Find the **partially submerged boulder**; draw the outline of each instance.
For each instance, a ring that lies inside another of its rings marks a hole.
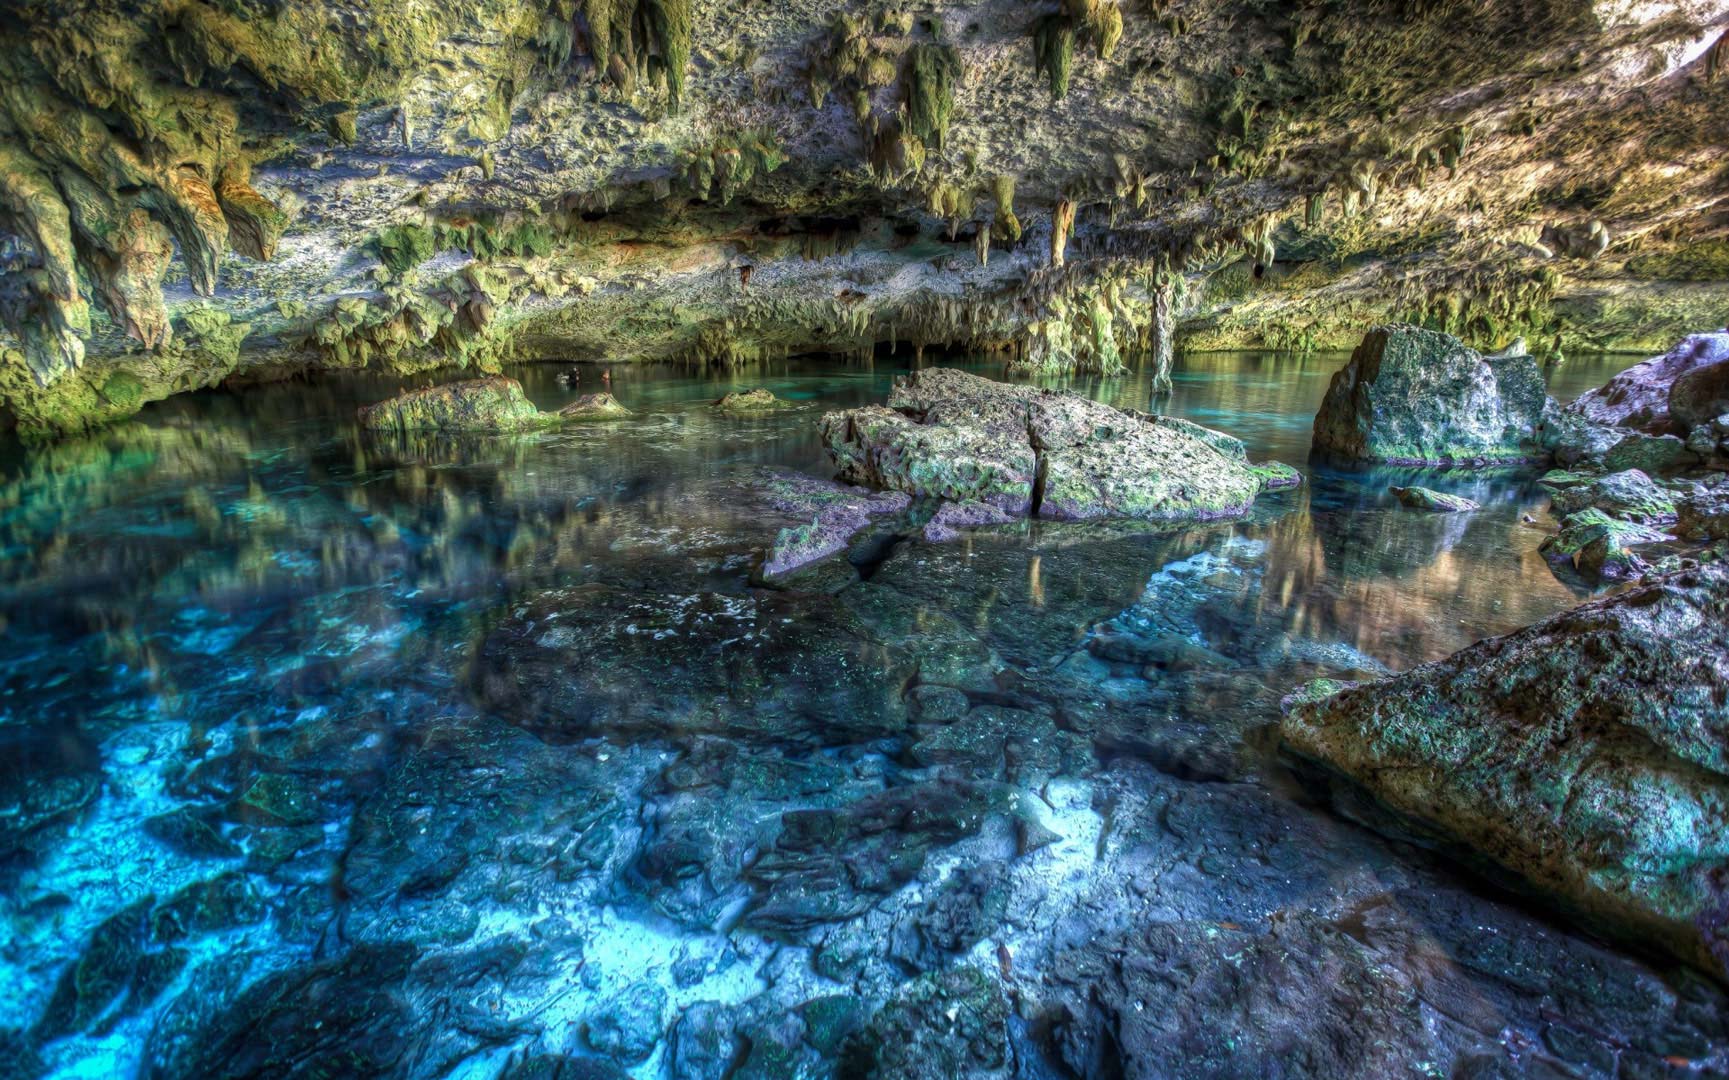
[[[740,413],[764,412],[794,407],[792,403],[776,397],[773,393],[762,387],[748,391],[728,393],[710,406],[718,411]]]
[[[1563,413],[1597,424],[1658,435],[1686,434],[1671,411],[1671,396],[1678,383],[1691,377],[1691,372],[1729,360],[1729,330],[1689,335],[1667,353],[1632,366],[1611,379],[1602,387],[1584,394],[1564,408]],[[1693,406],[1694,395],[1683,389],[1684,411]]]
[[[887,404],[826,414],[821,421],[822,438],[843,480],[924,498],[981,503],[1008,514],[1068,520],[1120,517],[1161,520],[1231,517],[1247,512],[1263,482],[1243,459],[1185,425],[1120,411],[1073,393],[998,382],[951,369],[928,369],[897,381]]]
[[[1652,527],[1614,517],[1595,507],[1588,507],[1564,517],[1557,533],[1545,539],[1539,549],[1551,563],[1569,565],[1587,579],[1597,581],[1629,579],[1644,572],[1648,564],[1633,548],[1666,542],[1674,538]]]
[[[519,382],[505,376],[490,376],[410,391],[358,410],[358,418],[364,428],[380,431],[516,432],[544,426],[551,420],[527,399]]]
[[[1475,501],[1462,497],[1419,486],[1406,487],[1392,486],[1390,490],[1403,506],[1423,511],[1448,513],[1473,511],[1482,508]]]
[[[772,580],[846,549],[853,538],[877,516],[897,513],[907,508],[911,498],[900,492],[877,493],[784,470],[764,470],[760,483],[762,497],[772,511],[797,517],[800,523],[781,528],[765,558],[761,574]]]
[[[1655,944],[1722,977],[1729,976],[1729,568],[1706,567],[1672,574],[1381,682],[1313,687],[1287,699],[1281,734],[1291,752],[1350,778],[1405,824],[1414,824],[1470,858],[1527,884],[1579,917],[1633,941]]]
[[[1405,325],[1388,325],[1370,331],[1347,364],[1333,378],[1314,424],[1314,450],[1346,460],[1405,465],[1495,465],[1536,460],[1543,452],[1532,440],[1547,403],[1544,381],[1534,359],[1517,351],[1486,358],[1449,335]]]
[[[611,393],[605,391],[581,395],[556,413],[561,418],[569,420],[608,420],[628,418],[634,414],[618,402]]]

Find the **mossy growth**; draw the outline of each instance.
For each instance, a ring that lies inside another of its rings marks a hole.
[[[1670,250],[1642,253],[1628,260],[1625,266],[1628,272],[1640,278],[1670,281],[1729,281],[1729,238],[1711,238]]]
[[[722,204],[729,204],[757,178],[777,171],[787,161],[779,143],[767,130],[749,130],[733,135],[725,136],[688,152],[681,170],[686,187],[694,198],[705,200],[718,197]]]
[[[991,228],[992,240],[1011,245],[1021,240],[1022,226],[1015,214],[1014,205],[1016,178],[1008,175],[996,175],[992,181],[992,196],[997,205]]]
[[[906,109],[905,128],[938,151],[943,148],[954,107],[954,90],[964,72],[958,51],[951,45],[923,43],[914,46],[907,51],[901,74],[901,87]]]
[[[890,85],[896,79],[896,66],[893,54],[873,37],[865,21],[843,12],[835,16],[826,33],[813,43],[807,57],[807,74],[813,107],[821,108],[830,92],[841,91],[853,105],[855,115],[862,122],[869,113],[869,99],[872,92]],[[856,101],[862,94],[865,104],[861,108]]]
[[[435,250],[461,250],[484,262],[500,257],[532,257],[543,258],[553,253],[557,242],[557,233],[548,222],[534,218],[526,218],[512,222],[500,222],[496,220],[457,218],[438,223],[435,229]]]
[[[693,28],[691,0],[583,0],[582,11],[589,30],[588,39],[597,66],[626,94],[633,92],[639,77],[652,85],[665,86],[671,111],[679,111],[692,44]]]
[[[1035,70],[1048,77],[1053,99],[1063,99],[1069,91],[1075,44],[1075,29],[1073,20],[1068,15],[1052,14],[1040,17],[1033,23],[1032,32]]]
[[[436,249],[436,236],[434,230],[424,225],[410,223],[387,227],[380,231],[373,241],[373,249],[391,276],[399,277],[431,258]]]

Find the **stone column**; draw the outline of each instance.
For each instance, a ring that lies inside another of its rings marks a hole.
[[[1172,370],[1174,362],[1175,317],[1174,313],[1176,280],[1174,274],[1161,272],[1157,277],[1153,292],[1153,307],[1151,333],[1152,380],[1151,391],[1155,394],[1169,393],[1172,389]]]

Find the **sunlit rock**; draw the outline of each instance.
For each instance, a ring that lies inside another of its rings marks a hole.
[[[431,431],[481,431],[510,432],[534,429],[546,425],[547,419],[527,398],[517,380],[499,376],[449,383],[413,391],[359,410],[358,416],[362,426],[375,431],[396,432]]]
[[[1532,440],[1547,400],[1542,377],[1533,359],[1524,355],[1485,357],[1444,333],[1396,325],[1377,328],[1365,337],[1346,366],[1334,375],[1314,424],[1314,449],[1345,460],[1410,465],[1490,465],[1529,461],[1543,455]]]
[[[928,369],[898,381],[885,408],[875,406],[827,415],[821,420],[824,442],[843,479],[926,498],[982,503],[1008,513],[1064,520],[1121,517],[1161,520],[1231,517],[1245,513],[1263,486],[1241,455],[1240,443],[1220,451],[1218,433],[1125,413],[1071,393],[992,381],[951,369]]]

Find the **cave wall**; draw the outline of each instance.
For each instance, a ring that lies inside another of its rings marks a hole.
[[[225,0],[25,0],[0,34],[0,186],[0,408],[27,433],[80,430],[181,390],[316,368],[492,368],[507,358],[684,358],[729,364],[804,349],[856,350],[887,340],[993,349],[1030,368],[1108,370],[1155,341],[1155,298],[1172,296],[1185,347],[1309,349],[1350,345],[1373,322],[1402,317],[1493,347],[1524,335],[1537,351],[1664,348],[1682,332],[1724,323],[1729,246],[1721,207],[1729,2],[1426,0],[1098,0],[949,2],[548,0]]]

